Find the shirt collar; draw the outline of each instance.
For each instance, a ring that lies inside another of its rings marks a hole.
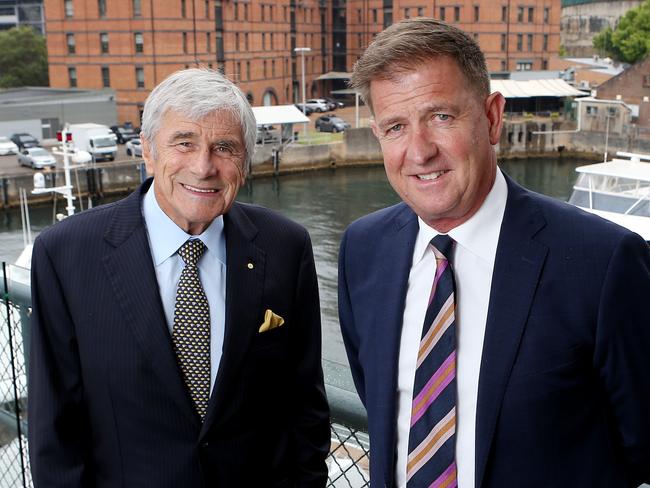
[[[471,253],[486,261],[490,262],[494,260],[508,193],[506,181],[501,171],[497,168],[495,181],[485,200],[477,212],[468,220],[450,231],[449,236],[456,241],[457,245],[461,246]],[[418,216],[419,230],[414,249],[413,264],[418,263],[424,256],[430,242],[439,232],[426,224],[422,219]]]
[[[221,263],[226,264],[226,252],[223,215],[218,216],[201,235],[193,236],[185,232],[168,217],[159,206],[154,191],[155,179],[154,183],[146,193],[143,199],[142,210],[146,225],[155,266],[159,265],[168,258],[176,253],[179,248],[190,238],[198,238],[206,245],[207,251],[214,255]]]

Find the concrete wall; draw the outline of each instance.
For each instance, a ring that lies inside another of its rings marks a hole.
[[[13,133],[28,133],[40,139],[42,136],[41,119],[26,119],[24,120],[0,121],[0,136],[10,137]]]
[[[346,162],[382,161],[383,158],[379,142],[372,132],[371,128],[365,127],[364,128],[352,129],[347,130],[344,134],[344,150],[340,156],[340,160]]]

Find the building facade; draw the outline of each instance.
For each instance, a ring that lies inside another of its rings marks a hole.
[[[53,87],[111,88],[117,93],[118,119],[137,124],[148,92],[173,71],[192,66],[206,66],[220,69],[241,87],[253,105],[296,103],[301,100],[303,61],[307,98],[328,95],[330,89],[345,87],[343,81],[323,82],[317,77],[329,72],[349,72],[365,48],[384,27],[405,17],[432,16],[449,22],[473,34],[485,52],[490,72],[548,69],[548,59],[559,52],[560,0],[502,0],[498,3],[486,0],[325,0],[129,0],[44,0],[45,6],[50,82]]]
[[[40,33],[44,33],[45,23],[45,18],[43,10],[43,0],[0,0],[0,30],[5,30],[22,25],[31,26]]]
[[[627,11],[640,5],[644,0],[562,0],[561,25],[561,42],[567,55],[575,57],[589,57],[597,53],[592,44],[594,36],[608,27],[615,28],[619,20]]]

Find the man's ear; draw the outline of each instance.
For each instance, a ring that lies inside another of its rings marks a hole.
[[[505,99],[500,92],[494,92],[488,96],[485,102],[485,110],[489,126],[489,140],[492,145],[496,145],[500,140],[503,123],[503,115],[505,107]]]
[[[151,143],[140,133],[140,137],[142,145],[142,155],[148,175],[154,175],[154,150]]]

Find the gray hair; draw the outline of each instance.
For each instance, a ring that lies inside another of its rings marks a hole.
[[[243,171],[245,172],[250,166],[254,152],[256,137],[256,121],[249,103],[239,88],[218,71],[204,68],[191,68],[175,72],[154,88],[147,98],[144,107],[142,118],[142,134],[152,145],[159,128],[162,117],[167,111],[172,110],[197,121],[206,116],[216,111],[223,110],[230,111],[240,122],[245,145],[246,155]]]
[[[447,56],[455,61],[471,87],[481,96],[488,96],[490,92],[490,80],[484,56],[475,40],[462,30],[432,18],[421,17],[399,21],[378,34],[355,65],[349,87],[356,89],[372,111],[372,102],[370,94],[370,83],[374,80],[394,80],[400,74],[414,70],[422,63],[440,56]]]

